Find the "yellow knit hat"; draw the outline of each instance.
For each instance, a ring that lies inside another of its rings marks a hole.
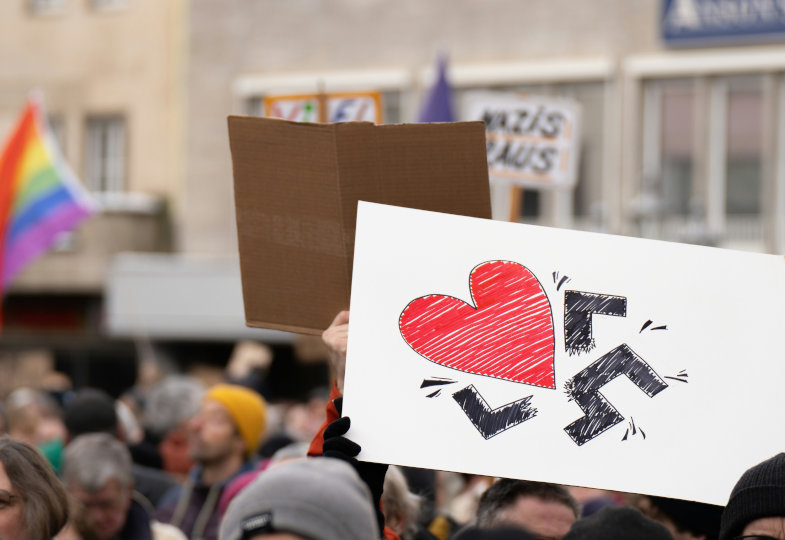
[[[247,455],[256,451],[265,428],[266,410],[266,404],[263,398],[257,393],[243,386],[228,384],[218,384],[209,389],[205,395],[204,400],[212,400],[218,402],[226,408],[233,420],[239,433],[246,443]]]

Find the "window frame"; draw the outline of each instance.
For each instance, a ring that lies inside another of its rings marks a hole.
[[[95,193],[122,193],[128,190],[127,182],[128,178],[127,170],[129,162],[128,149],[128,124],[126,115],[120,113],[88,114],[85,123],[85,143],[84,154],[85,158],[84,181],[89,190]],[[97,138],[101,139],[97,147],[95,142]],[[98,147],[98,156],[95,152]]]
[[[622,177],[626,178],[623,199],[627,201],[641,191],[644,142],[645,85],[648,81],[672,78],[695,78],[697,103],[694,121],[697,140],[703,141],[696,149],[697,166],[694,171],[693,183],[701,189],[706,202],[704,226],[720,246],[776,253],[785,251],[785,169],[782,152],[785,148],[785,76],[785,56],[778,50],[766,46],[741,49],[718,49],[710,51],[678,51],[627,56],[622,63],[624,82],[624,130],[626,134],[623,144]],[[761,237],[758,245],[733,245],[727,239],[726,191],[727,187],[727,147],[728,79],[735,75],[760,75],[764,78],[762,114],[764,118],[761,201]],[[622,228],[624,233],[632,233],[632,227],[628,220]]]

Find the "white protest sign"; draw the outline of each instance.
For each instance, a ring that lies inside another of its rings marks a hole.
[[[264,101],[265,116],[301,122],[309,122],[326,121],[332,123],[354,121],[364,121],[378,123],[382,122],[381,97],[378,92],[349,92],[343,93],[266,96]],[[325,103],[327,110],[322,119],[320,108]]]
[[[657,495],[723,505],[743,470],[785,449],[785,366],[782,339],[785,316],[785,257],[774,256],[461,217],[360,202],[357,219],[344,409],[353,422],[348,436],[362,446],[361,460]]]
[[[509,93],[473,92],[465,97],[463,119],[468,120],[482,120],[486,123],[487,157],[491,180],[503,181],[530,188],[573,187],[576,181],[580,143],[580,107],[577,102],[565,99],[522,95]]]

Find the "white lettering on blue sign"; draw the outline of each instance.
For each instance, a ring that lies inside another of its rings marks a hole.
[[[662,22],[663,36],[666,41],[712,40],[725,41],[741,38],[785,39],[785,0],[665,0]]]

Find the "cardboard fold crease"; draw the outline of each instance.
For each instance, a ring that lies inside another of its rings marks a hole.
[[[484,124],[480,122],[429,124],[376,125],[362,121],[337,124],[309,124],[266,118],[230,116],[228,122],[233,168],[238,236],[246,325],[320,335],[338,311],[349,308],[357,204],[360,200],[480,218],[491,218]]]

